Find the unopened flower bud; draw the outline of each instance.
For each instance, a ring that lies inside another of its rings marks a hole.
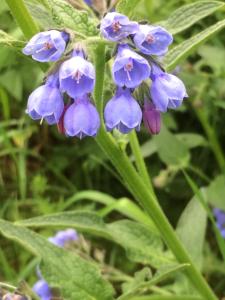
[[[153,104],[149,102],[145,102],[144,106],[143,115],[143,119],[145,127],[151,134],[155,135],[159,133],[161,128],[161,116],[160,111],[155,108],[154,104]]]

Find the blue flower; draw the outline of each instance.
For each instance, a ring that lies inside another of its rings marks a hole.
[[[139,30],[135,35],[133,40],[137,48],[139,48],[142,53],[149,55],[158,55],[160,56],[165,54],[168,50],[168,46],[173,42],[173,38],[171,34],[166,30],[160,26],[140,25]]]
[[[120,41],[132,34],[136,33],[138,30],[139,26],[137,22],[131,22],[128,17],[119,13],[113,12],[108,12],[105,17],[102,19],[100,27],[101,34],[107,39],[111,41]]]
[[[87,5],[91,6],[92,4],[92,0],[84,0]]]
[[[132,97],[129,89],[125,89],[119,88],[116,93],[116,94],[106,105],[104,112],[104,117],[107,130],[110,131],[115,128],[119,130],[120,132],[125,134],[130,132],[133,129],[139,130],[142,119],[142,112],[140,107],[136,100]]]
[[[130,88],[134,88],[140,85],[142,81],[148,78],[149,78],[151,69],[147,60],[135,52],[130,49],[128,45],[120,45],[118,49],[118,52],[117,56],[113,65],[113,78],[115,82],[117,85],[122,87],[124,86]]]
[[[51,75],[47,81],[46,84],[39,87],[32,92],[28,99],[28,102],[26,112],[33,120],[45,119],[49,125],[58,123],[64,109],[64,105],[63,98],[57,86],[58,84],[58,75]]]
[[[74,241],[76,241],[78,238],[78,236],[75,230],[73,229],[65,229],[67,230],[59,231],[57,232],[55,236],[49,238],[48,240],[52,243],[56,245],[56,246],[63,247],[68,243]]]
[[[51,290],[48,284],[44,279],[41,279],[39,280],[35,283],[33,287],[33,291],[39,296],[41,300],[51,300],[52,298]]]
[[[220,231],[222,236],[225,238],[225,212],[221,210],[218,208],[214,208],[214,210],[213,211],[216,218],[216,220],[217,226]]]
[[[60,87],[61,90],[66,92],[69,96],[73,98],[80,97],[88,93],[92,92],[94,87],[95,81],[95,70],[93,65],[84,58],[81,52],[74,51],[73,57],[63,63],[59,71]]]
[[[152,103],[145,101],[144,106],[143,115],[143,119],[145,127],[151,134],[155,135],[159,133],[161,129],[161,116],[160,111],[158,111]]]
[[[96,136],[97,133],[100,126],[100,118],[98,113],[94,105],[92,104],[87,96],[83,97],[75,100],[73,104],[66,110],[64,117],[64,126],[65,134],[69,136],[76,136],[80,138],[81,139],[86,136]]]
[[[183,99],[188,96],[183,82],[179,78],[174,75],[163,72],[155,63],[152,67],[152,71],[151,75],[152,83],[150,90],[151,97],[154,104],[157,110],[164,112],[169,108],[174,109],[181,106]]]
[[[69,38],[69,34],[55,30],[49,30],[51,31],[41,32],[33,36],[23,50],[24,55],[31,55],[33,59],[40,62],[44,62],[55,61],[59,59],[62,55],[65,50],[67,42],[68,42]]]

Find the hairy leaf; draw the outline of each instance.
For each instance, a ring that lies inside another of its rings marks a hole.
[[[189,4],[183,6],[174,11],[167,20],[160,22],[160,26],[161,24],[163,26],[173,34],[179,33],[180,32],[188,28],[203,18],[211,14],[217,10],[225,6],[225,3],[220,1],[196,1],[196,2]]]
[[[49,284],[59,288],[62,293],[63,299],[68,300],[74,299],[93,300],[113,300],[113,290],[110,284],[103,279],[98,268],[92,264],[86,261],[76,254],[57,247],[53,245],[44,238],[28,229],[17,226],[5,221],[0,220],[0,230],[3,235],[18,242],[29,250],[34,254],[42,258],[45,266],[43,270],[44,275]]]
[[[48,226],[61,227],[59,226],[68,227],[73,227],[80,231],[106,238],[118,244],[126,250],[127,255],[130,260],[137,262],[149,264],[155,267],[159,267],[163,265],[174,263],[174,258],[172,257],[170,252],[165,252],[163,243],[158,233],[152,231],[146,226],[129,220],[117,221],[106,225],[97,214],[82,211],[78,212],[67,212],[44,216],[21,221],[17,222],[18,225],[32,227],[43,227]]]
[[[119,12],[128,16],[131,16],[136,6],[138,5],[139,1],[140,0],[120,0],[116,7],[116,10]]]
[[[201,32],[186,40],[177,46],[171,49],[165,57],[164,61],[165,67],[168,70],[172,70],[181,60],[185,58],[192,53],[192,51],[196,48],[202,43],[221,30],[225,27],[225,19],[221,21],[220,21]]]

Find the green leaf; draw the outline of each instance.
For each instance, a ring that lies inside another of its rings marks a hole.
[[[11,36],[2,30],[0,30],[0,46],[3,47],[7,47],[14,48],[18,50],[19,50],[24,47],[25,43],[22,41],[20,41]]]
[[[160,237],[156,234],[147,229],[148,228],[141,224],[126,220],[123,220],[112,223],[108,225],[109,230],[114,237],[114,240],[124,248],[125,248],[128,258],[133,261],[145,264],[149,264],[157,268],[163,265],[173,264],[175,261],[170,252],[165,252],[163,243]]]
[[[225,203],[224,199],[225,191],[225,176],[223,175],[219,175],[216,179],[212,181],[210,185],[207,189],[207,199],[209,203],[215,207],[219,208],[225,211]]]
[[[207,221],[207,214],[205,210],[196,198],[195,196],[188,204],[184,210],[178,222],[177,226],[176,231],[180,239],[192,258],[196,265],[201,268],[202,261],[202,257],[203,245],[205,237]]]
[[[225,27],[225,18],[224,20],[220,21],[204,30],[197,34],[171,49],[165,57],[164,61],[165,67],[168,70],[172,70],[181,60],[185,58],[192,53],[194,49],[195,49],[202,43],[221,30]]]
[[[120,0],[116,7],[116,11],[119,12],[128,16],[131,16],[136,6],[138,5],[139,1],[140,0]]]
[[[188,163],[190,159],[190,154],[187,146],[179,140],[171,133],[165,128],[167,127],[163,127],[159,135],[154,137],[154,141],[155,141],[157,147],[157,151],[161,160],[166,164],[176,166],[183,167],[187,166]]]
[[[196,1],[196,2],[189,4],[183,6],[174,11],[167,20],[160,22],[160,25],[165,27],[167,30],[173,34],[176,34],[188,28],[203,18],[211,14],[217,10],[225,6],[224,2],[218,1]]]
[[[174,259],[170,252],[165,252],[163,243],[158,233],[152,231],[144,225],[132,221],[126,220],[114,222],[106,225],[99,216],[93,213],[81,211],[77,212],[68,212],[60,213],[19,221],[15,224],[22,226],[33,227],[58,226],[69,227],[73,227],[80,231],[103,237],[118,244],[126,250],[127,255],[130,260],[137,262],[149,264],[155,267],[159,267],[163,265],[174,263]]]
[[[57,25],[56,24],[53,20],[49,10],[48,10],[46,6],[42,5],[44,4],[40,2],[42,1],[36,0],[24,0],[25,3],[30,13],[34,19],[36,19],[39,24],[43,29],[48,29],[53,28]]]
[[[74,30],[79,36],[79,34],[84,37],[87,36],[93,36],[98,34],[97,25],[97,24],[93,18],[89,16],[89,14],[85,11],[81,11],[77,10],[71,5],[66,1],[62,0],[48,0],[48,2],[50,9],[51,14],[54,21],[58,26],[71,29]]]
[[[137,281],[137,279],[130,283],[127,283],[132,287],[127,292],[117,299],[120,300],[129,300],[131,296],[139,294],[144,292],[152,286],[157,284],[166,279],[175,273],[179,271],[183,270],[188,267],[189,267],[189,264],[176,264],[178,265],[167,266],[157,271],[153,278],[148,281]]]
[[[149,296],[143,296],[133,297],[129,299],[131,300],[207,300],[202,298],[201,298],[197,296],[190,295],[153,295]]]
[[[177,139],[183,143],[190,149],[192,149],[200,146],[203,147],[208,146],[208,143],[206,139],[202,135],[195,133],[180,133],[175,135]]]
[[[6,237],[15,240],[34,254],[42,258],[44,264],[43,273],[45,278],[49,283],[51,285],[60,288],[64,300],[78,299],[89,300],[113,300],[113,290],[110,284],[101,278],[100,270],[94,265],[86,261],[76,254],[57,247],[48,242],[46,239],[28,229],[17,226],[5,221],[0,220],[0,232]]]

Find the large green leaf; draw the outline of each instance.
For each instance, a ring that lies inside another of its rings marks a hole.
[[[127,255],[130,260],[141,263],[149,264],[155,267],[159,267],[163,265],[174,263],[174,259],[169,251],[165,252],[163,243],[158,233],[152,231],[146,226],[129,220],[117,221],[106,225],[99,216],[92,213],[80,211],[82,212],[67,212],[44,216],[21,221],[17,222],[17,225],[31,227],[39,227],[52,226],[57,227],[61,226],[66,227],[73,227],[80,231],[106,238],[118,244],[126,250]]]
[[[191,26],[203,18],[211,14],[217,10],[225,6],[225,3],[220,1],[196,1],[196,2],[189,4],[183,6],[174,11],[167,20],[160,22],[160,25],[164,26],[166,28],[173,34],[175,34],[184,30]]]
[[[157,147],[157,151],[161,160],[168,165],[172,165],[176,166],[185,167],[188,163],[190,158],[190,154],[187,146],[179,140],[171,133],[165,128],[167,127],[163,127],[161,131],[160,135],[154,137],[154,143],[155,141]]]
[[[225,211],[225,203],[224,199],[225,191],[225,176],[223,175],[219,175],[219,176],[215,178],[207,189],[207,199],[209,203],[215,207],[219,208]]]
[[[86,261],[76,254],[57,247],[48,242],[46,239],[26,228],[14,225],[6,221],[0,220],[0,230],[3,235],[18,242],[29,250],[34,254],[40,257],[44,263],[43,273],[45,278],[49,283],[51,285],[60,288],[64,300],[78,299],[89,300],[113,300],[113,290],[110,284],[101,277],[100,270],[94,265]]]
[[[165,57],[164,61],[165,67],[168,70],[172,70],[181,60],[185,58],[192,53],[192,51],[196,48],[202,43],[221,30],[225,27],[225,19],[221,21],[220,21],[197,34],[171,49]]]
[[[93,18],[89,16],[89,14],[85,11],[81,11],[77,10],[65,0],[48,0],[49,8],[50,6],[50,11],[54,21],[58,26],[68,28],[73,30],[79,34],[86,36],[93,36],[98,34],[97,25],[97,24]]]
[[[119,12],[128,16],[131,16],[134,11],[135,7],[138,5],[139,1],[140,0],[120,0],[116,7],[116,10]]]
[[[184,210],[179,220],[176,231],[179,237],[183,244],[186,248],[196,265],[201,268],[202,259],[203,253],[203,245],[205,237],[207,220],[207,214],[205,210],[196,198],[194,197],[188,204]]]
[[[48,29],[56,27],[72,29],[79,37],[79,35],[84,38],[87,36],[93,36],[98,34],[97,25],[97,21],[93,17],[89,16],[88,12],[79,10],[76,9],[65,0],[46,0],[42,1],[36,0],[24,0],[29,10],[32,15],[38,22],[40,26],[44,29]]]

